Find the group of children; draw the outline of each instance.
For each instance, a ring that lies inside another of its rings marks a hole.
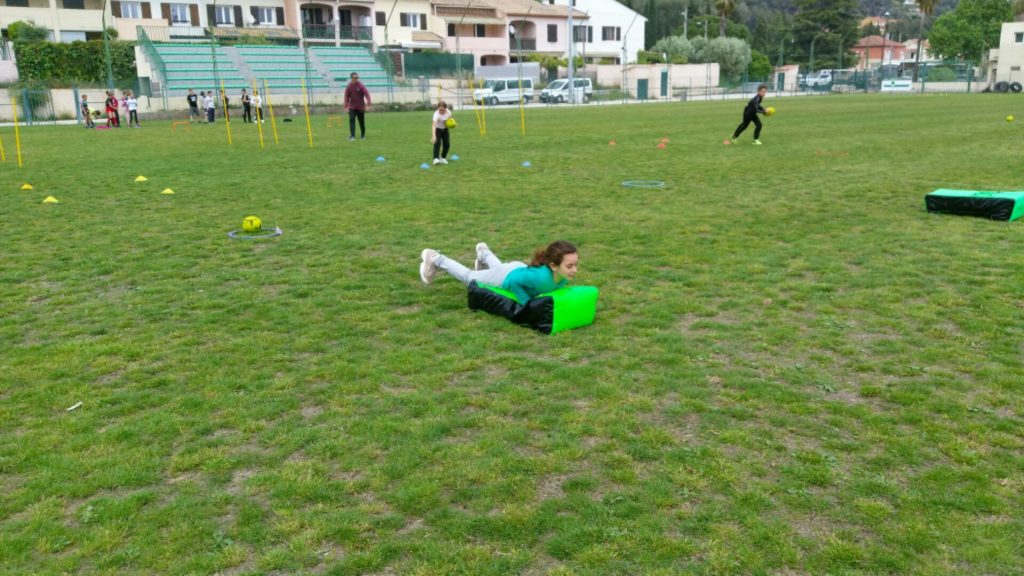
[[[201,91],[197,97],[193,89],[189,88],[186,99],[189,107],[190,115],[190,122],[195,122],[198,118],[200,122],[211,123],[215,122],[217,103],[214,91]],[[242,89],[240,98],[243,110],[243,122],[249,123],[254,121],[252,112],[255,107],[256,121],[264,122],[263,115],[262,100],[258,91],[254,91],[251,96],[246,89]],[[228,107],[230,102],[224,91],[221,89],[219,97],[224,108],[224,115],[229,119]],[[202,104],[203,116],[200,116],[200,103]]]
[[[119,128],[121,124],[121,115],[120,110],[124,110],[128,120],[128,127],[140,128],[137,112],[138,102],[130,90],[122,91],[122,97],[119,101],[113,90],[107,90],[104,104],[107,121],[105,125],[109,128]],[[95,128],[96,124],[93,120],[87,94],[81,94],[80,110],[85,121],[85,128]]]

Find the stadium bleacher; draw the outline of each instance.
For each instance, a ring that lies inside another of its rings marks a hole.
[[[193,87],[196,91],[214,88],[215,80],[213,61],[209,45],[160,43],[154,45],[165,65],[166,77],[166,90],[171,91],[184,91]],[[213,50],[216,58],[216,78],[222,81],[226,90],[234,90],[246,87],[246,80],[235,64],[221,46]]]
[[[265,80],[271,89],[290,89],[301,88],[303,79],[307,74],[305,56],[301,48],[289,46],[241,45],[236,47],[237,52],[252,72],[253,76],[261,84]],[[311,63],[309,74],[309,88],[329,88],[330,84]]]
[[[369,88],[386,88],[390,82],[387,73],[374,58],[373,54],[363,47],[324,47],[316,46],[309,49],[315,56],[331,73],[332,79],[343,85],[348,82],[351,72],[359,72],[361,82]]]

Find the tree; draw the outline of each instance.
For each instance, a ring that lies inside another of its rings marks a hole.
[[[13,42],[35,42],[46,41],[49,36],[49,31],[46,27],[34,25],[34,22],[16,21],[8,25],[8,34]]]
[[[695,53],[693,45],[689,40],[681,36],[668,36],[660,40],[652,47],[651,51],[658,54],[668,54],[668,61],[673,63],[684,64],[692,61]]]
[[[751,51],[749,45],[741,39],[718,37],[708,41],[704,47],[702,57],[705,62],[718,62],[721,74],[727,78],[735,80],[741,77],[751,62]]]
[[[529,61],[538,62],[541,68],[545,69],[548,79],[552,80],[558,77],[558,71],[559,67],[568,67],[568,59],[537,53],[529,55],[527,58]]]
[[[860,11],[857,0],[796,0],[799,11],[795,17],[794,34],[798,48],[810,60],[812,50],[817,56],[815,63],[822,68],[835,67],[839,65],[835,59],[841,54],[845,43],[852,43],[856,35]]]
[[[719,37],[726,37],[726,22],[736,6],[736,0],[714,0],[720,18],[719,27]]]
[[[944,59],[950,58],[973,59],[980,60],[987,48],[998,46],[1002,22],[1013,21],[1013,9],[1011,3],[1006,0],[961,0],[954,11],[945,13],[936,20],[929,34],[929,40],[932,52]]]
[[[751,50],[751,60],[747,70],[749,78],[759,80],[769,78],[772,71],[771,63],[766,55],[756,50]]]
[[[934,13],[936,0],[916,0],[917,5],[921,13],[918,34],[915,58],[915,65],[913,75],[913,82],[917,82],[919,77],[919,73],[924,31],[924,23],[927,17]]]

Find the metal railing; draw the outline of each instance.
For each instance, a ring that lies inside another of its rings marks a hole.
[[[372,42],[372,27],[360,26],[339,26],[340,40],[350,40],[364,42]]]
[[[372,28],[364,26],[350,26],[348,25],[336,26],[332,24],[303,24],[303,37],[310,40],[347,41],[372,42]]]
[[[143,26],[137,26],[137,33],[139,44],[143,52],[150,62],[151,70],[158,80],[160,88],[159,92],[166,101],[166,92],[165,88],[167,79],[166,65],[152,41]],[[149,87],[152,89],[152,80]]]
[[[303,32],[303,38],[313,40],[336,40],[337,38],[335,28],[333,25],[327,24],[303,24],[302,28]]]
[[[531,51],[536,51],[537,40],[534,38],[521,38],[523,39],[509,38],[509,48],[514,51],[518,50]]]

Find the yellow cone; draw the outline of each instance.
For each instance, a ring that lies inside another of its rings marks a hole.
[[[26,183],[21,186],[21,190],[33,190],[33,186],[31,184],[27,183]]]
[[[52,196],[48,196],[41,202],[46,203],[59,203],[59,200]]]
[[[140,175],[136,177],[134,181],[137,182],[144,182],[149,180],[144,176]]]
[[[160,194],[171,195],[175,193],[172,189],[168,188],[165,188]]]

